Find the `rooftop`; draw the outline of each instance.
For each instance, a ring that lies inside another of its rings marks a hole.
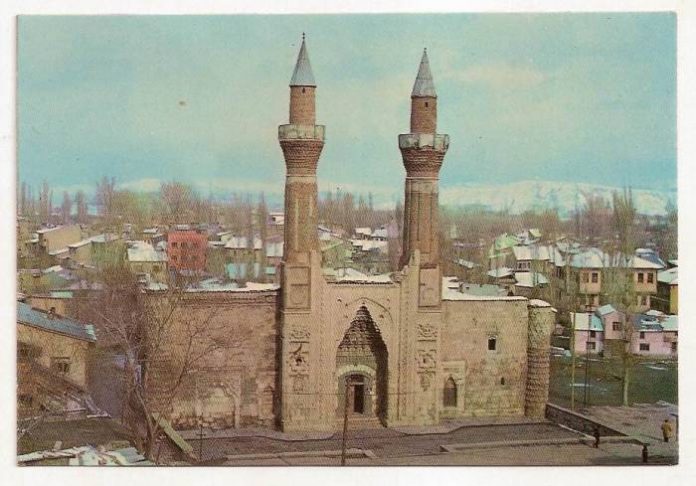
[[[68,318],[56,315],[52,317],[46,312],[33,308],[29,305],[21,302],[17,302],[17,321],[21,323],[66,335],[78,339],[90,341],[96,341],[96,337],[93,326],[89,324],[84,324]]]

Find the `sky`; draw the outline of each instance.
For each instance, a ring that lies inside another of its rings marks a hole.
[[[37,186],[45,179],[57,190],[92,189],[101,176],[114,176],[122,189],[157,190],[161,181],[181,180],[202,191],[283,191],[284,163],[277,139],[277,126],[288,122],[289,84],[303,30],[317,85],[317,123],[326,125],[326,143],[318,166],[319,190],[343,189],[397,197],[402,192],[404,172],[397,143],[398,134],[408,132],[410,95],[423,48],[427,47],[438,98],[438,132],[450,134],[451,145],[440,174],[442,187],[509,183],[525,180],[577,182],[662,190],[676,188],[676,17],[670,13],[602,14],[465,14],[210,16],[22,16],[18,25],[18,180]]]

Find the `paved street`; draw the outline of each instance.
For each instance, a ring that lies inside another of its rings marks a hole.
[[[375,429],[349,432],[347,448],[368,452],[351,454],[346,463],[357,466],[375,465],[563,465],[640,464],[640,447],[634,444],[603,444],[597,449],[575,441],[583,438],[581,434],[550,423],[520,423],[465,426],[447,433],[408,434],[390,429]],[[291,441],[257,436],[203,439],[202,459],[226,465],[286,466],[291,465],[340,465],[341,435],[337,433],[326,439],[295,440]],[[190,438],[189,442],[198,455],[201,442]],[[442,446],[450,446],[451,452],[444,451]],[[515,441],[513,447],[501,443]]]

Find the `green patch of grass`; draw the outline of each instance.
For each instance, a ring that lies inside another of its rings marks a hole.
[[[552,357],[549,396],[549,401],[565,407],[571,407],[571,389],[575,390],[575,407],[598,405],[622,405],[622,388],[623,366],[620,360],[612,360],[593,357],[587,363],[583,357],[576,357],[575,387],[571,387],[571,359],[566,357]],[[676,361],[651,360],[640,360],[631,367],[629,386],[629,403],[654,403],[661,400],[678,405],[677,365]],[[587,381],[587,393],[584,386]]]

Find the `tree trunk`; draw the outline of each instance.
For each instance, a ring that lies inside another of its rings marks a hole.
[[[629,406],[629,394],[628,396],[630,381],[630,362],[624,361],[624,369],[622,385],[622,406]]]

